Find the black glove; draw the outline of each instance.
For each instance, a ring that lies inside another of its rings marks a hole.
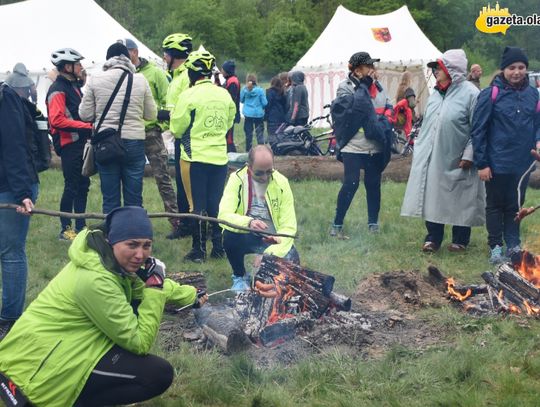
[[[205,290],[199,289],[197,289],[197,298],[195,302],[192,306],[192,308],[197,309],[201,307],[202,306],[199,300],[207,294]]]
[[[137,274],[145,283],[147,287],[163,288],[163,284],[165,277],[166,267],[164,263],[160,260],[153,257],[148,257],[148,259],[146,260],[144,268],[140,268],[137,272]]]
[[[170,121],[170,111],[166,110],[159,110],[157,114],[157,117],[158,121]]]
[[[370,76],[365,76],[361,78],[360,82],[366,86],[369,89],[373,82],[373,78]]]

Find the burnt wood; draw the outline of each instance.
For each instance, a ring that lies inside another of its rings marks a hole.
[[[538,305],[540,304],[540,291],[531,283],[524,278],[510,266],[505,263],[498,268],[498,279],[501,284],[508,288],[512,288],[518,294],[525,299]]]

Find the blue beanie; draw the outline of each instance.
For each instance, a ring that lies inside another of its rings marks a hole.
[[[153,239],[153,234],[152,225],[145,209],[141,207],[133,206],[126,206],[113,209],[106,217],[106,222],[108,233],[108,240],[111,245],[123,241],[131,239]]]
[[[223,71],[228,75],[234,75],[235,73],[235,61],[231,60],[228,60],[224,62],[222,66]]]

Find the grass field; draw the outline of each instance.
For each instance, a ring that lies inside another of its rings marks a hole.
[[[537,321],[514,318],[471,318],[448,307],[423,311],[422,318],[450,333],[443,343],[421,352],[414,344],[396,347],[379,359],[357,359],[336,350],[303,361],[297,365],[269,370],[258,369],[245,355],[226,357],[212,351],[196,352],[186,343],[177,351],[168,354],[156,344],[154,352],[164,356],[175,366],[177,376],[173,385],[162,397],[143,404],[150,406],[364,406],[473,406],[494,405],[511,406],[538,405],[540,394],[540,327]],[[374,235],[367,232],[365,194],[361,186],[345,220],[347,233],[352,237],[347,241],[331,240],[328,235],[339,187],[339,182],[304,181],[292,183],[296,204],[299,236],[297,243],[303,265],[335,275],[337,290],[347,294],[353,293],[359,281],[367,274],[400,269],[425,269],[430,263],[462,282],[480,282],[480,274],[488,268],[485,229],[473,229],[471,244],[466,254],[451,254],[445,249],[434,255],[423,255],[420,250],[425,231],[421,220],[399,217],[405,184],[387,183],[383,185],[383,201],[380,219],[381,233]],[[59,220],[37,215],[32,219],[27,248],[30,270],[27,299],[29,303],[67,261],[67,244],[56,239],[60,229]],[[200,270],[207,276],[210,292],[230,286],[231,271],[226,260],[213,260],[199,266],[181,260],[190,247],[190,240],[168,241],[164,237],[170,229],[166,220],[155,220],[154,255],[165,261],[170,271]],[[41,175],[41,189],[37,207],[57,210],[63,182],[60,171],[50,170]],[[523,223],[522,236],[526,245],[540,253],[540,216],[532,215]],[[144,204],[150,213],[163,210],[154,181],[145,178]],[[88,211],[100,211],[102,201],[96,177],[92,181]],[[528,191],[527,204],[538,204],[540,191]]]

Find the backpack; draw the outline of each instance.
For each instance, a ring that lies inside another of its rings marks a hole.
[[[27,140],[27,145],[34,162],[35,168],[38,173],[46,170],[50,167],[51,159],[51,155],[50,140],[48,134],[48,121],[32,102],[23,99],[22,101],[24,108],[25,133]],[[0,103],[2,102],[4,89],[7,85],[3,82],[0,86]]]
[[[495,104],[497,97],[499,93],[499,87],[495,85],[492,85],[491,88],[491,98],[492,104]],[[536,113],[539,113],[540,111],[540,99],[539,97],[536,108]]]

